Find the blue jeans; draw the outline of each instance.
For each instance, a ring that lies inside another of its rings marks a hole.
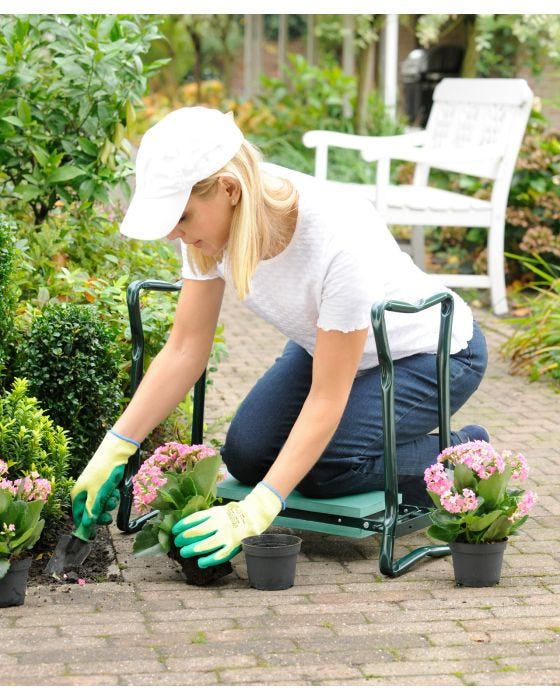
[[[243,484],[253,485],[262,480],[283,446],[309,392],[312,375],[312,357],[294,342],[289,340],[282,354],[259,380],[240,406],[230,426],[222,452],[222,457],[230,473]],[[298,485],[297,490],[305,496],[324,498],[360,493],[384,488],[384,476],[382,407],[379,366],[356,376],[343,416],[333,437],[319,460]],[[394,362],[394,387],[398,478],[404,502],[431,506],[423,480],[423,473],[426,467],[434,463],[439,452],[439,436],[432,433],[438,426],[436,361],[434,354],[417,354]],[[455,413],[469,399],[481,382],[487,363],[486,342],[476,321],[473,336],[467,348],[451,356],[450,367],[451,412]],[[459,431],[450,433],[452,445],[469,440],[468,435]]]

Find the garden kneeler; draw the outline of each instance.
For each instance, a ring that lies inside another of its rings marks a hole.
[[[382,302],[373,306],[371,316],[382,372],[381,390],[383,397],[386,477],[384,490],[331,499],[316,499],[303,497],[295,491],[286,499],[286,509],[273,521],[273,525],[356,538],[380,535],[382,539],[379,566],[382,573],[392,577],[401,575],[416,562],[426,557],[440,557],[449,554],[448,545],[429,545],[418,548],[396,561],[393,556],[394,541],[397,537],[428,527],[431,522],[427,509],[402,503],[397,487],[396,446],[393,401],[393,366],[384,323],[385,311],[415,313],[441,303],[441,320],[438,350],[434,360],[437,364],[439,427],[441,450],[449,445],[450,436],[449,381],[449,358],[453,309],[453,299],[451,293],[440,293],[414,304],[391,301]],[[177,291],[181,290],[181,281],[175,284],[154,280],[131,282],[127,294],[132,340],[131,388],[133,394],[142,379],[144,360],[144,341],[140,303],[140,290]],[[132,478],[140,467],[140,456],[137,452],[129,461],[121,487],[121,497],[117,526],[122,532],[131,533],[138,531],[148,519],[156,515],[157,510],[131,520],[132,494]],[[205,372],[195,385],[193,407],[192,444],[203,443],[203,422],[205,391]],[[230,477],[218,485],[218,495],[225,501],[242,501],[251,489]]]

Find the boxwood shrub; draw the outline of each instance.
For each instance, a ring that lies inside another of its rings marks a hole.
[[[107,324],[101,320],[94,307],[74,304],[51,303],[45,306],[41,314],[34,319],[23,347],[18,365],[20,373],[28,379],[30,390],[54,421],[66,429],[71,440],[70,451],[70,473],[74,478],[79,475],[93,454],[106,430],[110,427],[122,408],[123,395],[119,380],[119,366],[122,362],[122,354]]]

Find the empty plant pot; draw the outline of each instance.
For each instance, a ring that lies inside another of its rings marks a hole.
[[[294,585],[297,558],[301,545],[302,539],[294,535],[273,533],[249,537],[244,539],[241,544],[245,555],[249,582],[252,587],[261,590],[281,590],[289,588]]]

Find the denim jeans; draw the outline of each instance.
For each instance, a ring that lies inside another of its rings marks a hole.
[[[240,406],[230,426],[222,452],[222,457],[230,473],[243,484],[253,485],[262,480],[283,446],[309,392],[312,375],[312,357],[294,342],[288,341],[282,354],[259,380]],[[343,416],[336,432],[319,460],[297,486],[297,490],[305,496],[326,498],[384,489],[384,476],[382,407],[379,366],[356,376]],[[425,468],[434,463],[439,452],[439,436],[433,432],[438,426],[436,358],[435,354],[417,354],[394,362],[395,421],[399,486],[406,503],[432,504],[426,494],[423,475]],[[487,352],[484,336],[475,321],[473,337],[465,349],[451,356],[450,367],[451,412],[455,413],[469,398],[480,384],[487,364]],[[457,431],[451,433],[452,445],[469,440],[468,434]]]

